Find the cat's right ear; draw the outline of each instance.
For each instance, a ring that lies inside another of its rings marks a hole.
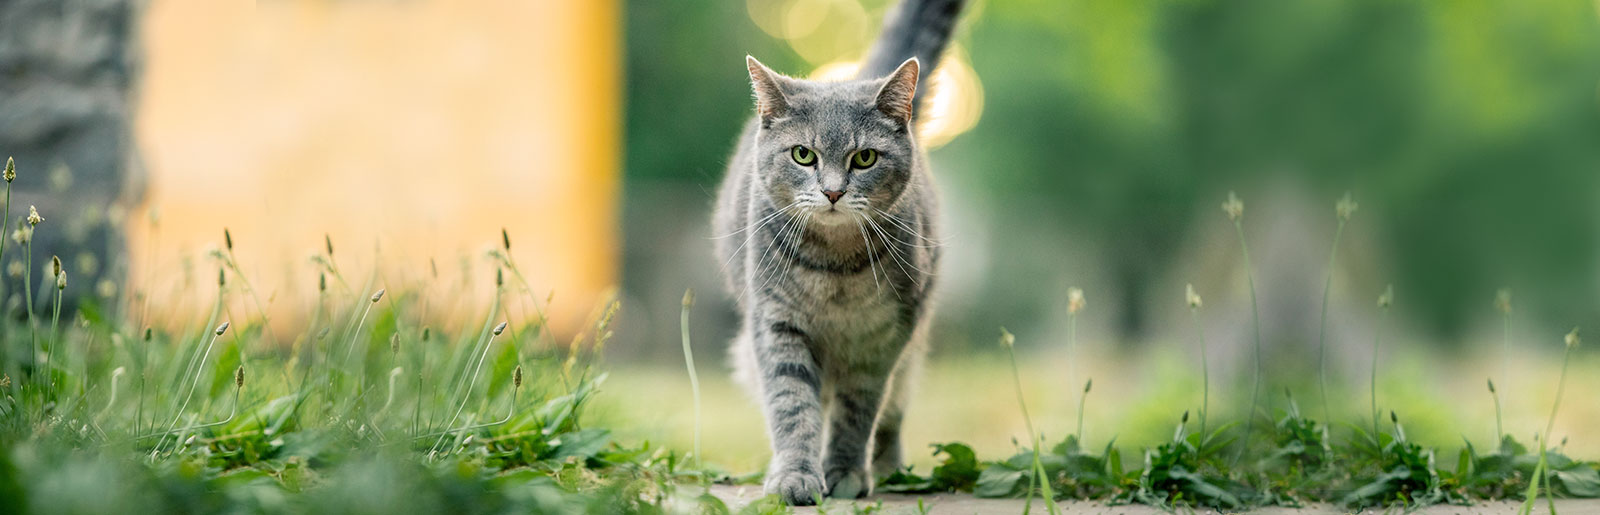
[[[747,55],[746,61],[754,92],[757,113],[764,122],[783,116],[789,109],[788,102],[780,87],[781,77],[753,57]]]

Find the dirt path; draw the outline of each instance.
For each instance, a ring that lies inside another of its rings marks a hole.
[[[1025,502],[1020,499],[981,499],[963,494],[939,494],[918,496],[891,494],[884,494],[866,500],[851,502],[828,501],[820,510],[816,507],[801,507],[794,511],[799,514],[832,513],[855,513],[854,507],[863,508],[881,506],[881,510],[873,513],[892,514],[920,513],[919,502],[932,514],[1013,515],[1023,513]],[[1108,506],[1090,502],[1067,502],[1059,504],[1067,515],[1138,515],[1161,514],[1165,512],[1147,506],[1139,505]],[[1468,506],[1432,506],[1411,513],[1427,515],[1494,515],[1515,513],[1520,503],[1494,502]],[[735,511],[762,497],[759,486],[714,486],[710,491]],[[1557,512],[1563,515],[1600,515],[1600,500],[1557,500]],[[1256,510],[1250,513],[1285,515],[1338,514],[1351,512],[1327,505],[1315,505],[1300,509],[1268,508]],[[1032,513],[1041,514],[1046,513],[1036,500]],[[1544,513],[1545,504],[1541,503],[1536,513]],[[1382,510],[1368,510],[1362,513],[1382,513]],[[1400,509],[1393,513],[1404,513]],[[1216,513],[1210,511],[1195,513]]]

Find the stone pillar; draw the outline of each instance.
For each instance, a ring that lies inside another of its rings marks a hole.
[[[141,6],[138,0],[0,0],[0,160],[14,155],[17,169],[9,212],[12,225],[3,231],[7,239],[34,204],[45,220],[34,235],[33,272],[36,306],[47,306],[54,285],[49,273],[51,255],[59,255],[68,271],[67,296],[73,305],[91,295],[108,301],[121,295],[107,286],[120,286],[126,267],[126,244],[120,229],[124,213],[143,196],[144,180],[132,132],[132,92],[138,76],[137,24]],[[12,275],[24,256],[14,240],[6,243],[3,269],[6,313],[19,313],[23,283]]]

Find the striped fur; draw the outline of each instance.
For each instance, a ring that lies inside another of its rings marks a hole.
[[[936,199],[924,152],[917,146],[911,127],[918,82],[930,72],[959,11],[961,0],[908,0],[892,14],[862,73],[892,58],[900,65],[863,79],[829,84],[779,76],[752,58],[748,60],[758,112],[741,136],[720,191],[714,223],[718,235],[717,254],[742,315],[742,329],[730,348],[737,376],[755,393],[763,407],[773,451],[765,487],[791,504],[811,504],[818,496],[853,498],[869,494],[876,475],[887,475],[901,466],[899,434],[909,385],[923,354],[939,252],[935,221]],[[876,152],[877,162],[867,168],[851,168],[851,157],[866,148]],[[814,161],[802,164],[793,151],[798,144],[815,153]],[[824,190],[844,192],[831,203]]]

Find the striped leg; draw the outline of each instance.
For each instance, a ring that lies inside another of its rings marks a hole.
[[[786,502],[793,505],[809,505],[826,492],[819,460],[822,423],[820,400],[821,373],[811,349],[809,338],[802,330],[786,322],[778,322],[768,325],[758,341],[756,350],[767,422],[774,455],[765,480],[765,491],[769,494],[777,494]]]
[[[881,370],[851,370],[832,388],[831,409],[829,416],[828,451],[824,459],[824,468],[830,496],[837,498],[856,498],[870,494],[873,482],[866,469],[868,444],[886,390],[888,366]]]
[[[871,446],[872,453],[871,472],[875,477],[880,478],[888,476],[903,466],[900,436],[905,407],[910,395],[910,387],[918,371],[921,359],[921,352],[908,352],[896,369],[890,382],[889,391],[881,409],[874,430]]]

